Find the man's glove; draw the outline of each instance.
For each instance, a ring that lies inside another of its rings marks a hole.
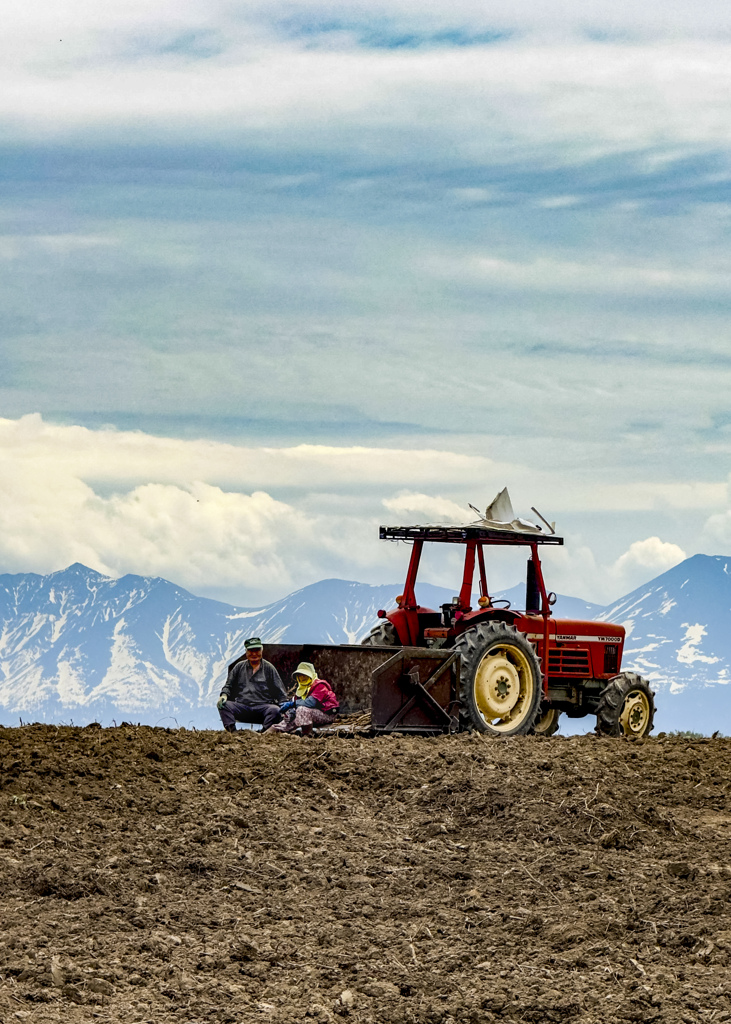
[[[222,693],[219,697],[216,707],[220,711],[228,699],[228,696]]]
[[[280,709],[283,713],[291,709],[295,706],[295,699],[290,699],[279,704]]]

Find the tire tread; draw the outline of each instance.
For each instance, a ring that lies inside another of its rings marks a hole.
[[[457,638],[453,648],[460,654],[461,665],[460,680],[460,696],[462,703],[462,717],[465,725],[487,734],[502,737],[528,734],[538,719],[542,697],[542,675],[539,660],[531,643],[516,627],[501,620],[481,624],[466,631]],[[491,728],[473,708],[472,696],[474,675],[480,660],[489,648],[497,642],[513,642],[527,657],[533,668],[535,691],[533,698],[534,706],[528,716],[514,731],[504,732]]]
[[[616,737],[621,735],[619,719],[626,696],[634,689],[641,689],[649,699],[650,713],[648,726],[643,736],[647,735],[652,731],[655,711],[654,695],[647,680],[635,672],[627,671],[620,674],[611,679],[601,694],[596,710],[597,722],[596,730],[599,734]]]
[[[389,620],[383,620],[372,628],[370,632],[361,642],[361,646],[377,646],[398,647],[402,646],[395,627]]]

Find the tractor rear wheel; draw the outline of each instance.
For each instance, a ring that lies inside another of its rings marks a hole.
[[[368,636],[362,640],[361,645],[368,646],[377,646],[398,647],[402,646],[395,628],[393,624],[387,620],[383,620],[372,629]]]
[[[539,710],[539,715],[531,731],[534,735],[549,736],[553,736],[559,729],[559,719],[562,712],[554,707],[549,706],[541,713]]]
[[[597,710],[597,732],[603,735],[642,738],[652,731],[655,710],[653,693],[646,679],[633,672],[625,672],[613,678],[601,694]]]
[[[484,623],[466,631],[457,638],[454,649],[461,657],[461,689],[462,711],[469,725],[481,732],[497,736],[523,735],[529,732],[536,722],[543,694],[540,664],[532,644],[515,627],[501,621]]]

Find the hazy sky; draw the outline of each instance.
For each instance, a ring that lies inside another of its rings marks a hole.
[[[731,132],[731,11],[727,3],[523,2],[460,0],[256,3],[151,0],[106,4],[84,0],[11,4],[0,44],[0,572],[51,571],[77,560],[111,574],[159,574],[201,593],[252,605],[328,575],[386,583],[401,577],[406,552],[376,540],[379,522],[464,521],[507,483],[519,512],[536,505],[565,534],[567,546],[549,555],[552,588],[599,601],[612,599],[694,552],[728,553],[731,546],[730,146]],[[494,582],[512,585],[521,570],[500,563]],[[435,562],[431,581],[450,585],[454,572]]]

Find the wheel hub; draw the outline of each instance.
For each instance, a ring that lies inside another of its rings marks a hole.
[[[511,719],[519,708],[525,693],[525,685],[521,677],[521,663],[516,664],[503,649],[487,653],[478,667],[475,678],[475,696],[477,705],[484,718],[489,721]]]
[[[646,694],[639,690],[634,690],[627,693],[619,720],[621,730],[624,735],[642,736],[646,730],[650,715],[650,707]]]

